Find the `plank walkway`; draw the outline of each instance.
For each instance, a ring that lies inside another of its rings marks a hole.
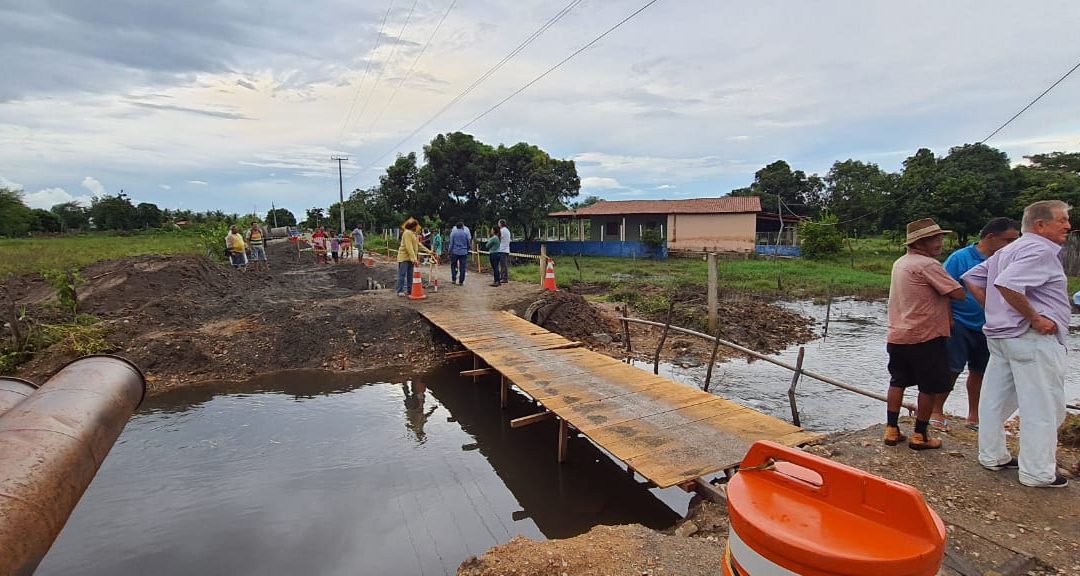
[[[480,360],[502,376],[504,405],[508,386],[512,384],[542,404],[560,423],[560,460],[564,453],[568,426],[574,428],[654,484],[662,488],[694,482],[701,477],[735,467],[753,442],[767,438],[792,447],[820,437],[783,421],[697,389],[652,374],[605,355],[579,347],[571,341],[507,312],[461,313],[457,311],[420,310],[424,316],[475,355],[477,368]]]

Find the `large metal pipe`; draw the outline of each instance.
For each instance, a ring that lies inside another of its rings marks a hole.
[[[82,358],[65,366],[37,390],[0,416],[0,574],[31,574],[49,549],[127,422],[145,395],[145,379],[138,367],[123,358],[103,355]]]
[[[0,414],[4,413],[32,394],[38,388],[35,384],[29,381],[23,379],[11,377],[0,377]]]

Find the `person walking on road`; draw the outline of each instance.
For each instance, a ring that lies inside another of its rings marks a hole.
[[[251,255],[251,260],[254,264],[254,268],[257,272],[261,267],[264,271],[269,271],[269,266],[266,253],[265,232],[258,223],[253,221],[250,229],[247,234],[247,244],[250,249]]]
[[[883,442],[892,447],[907,438],[899,431],[898,421],[905,389],[913,385],[918,387],[916,422],[908,446],[916,451],[941,448],[941,440],[929,436],[929,421],[936,396],[948,390],[949,372],[946,341],[950,333],[950,300],[961,300],[966,296],[963,287],[947,273],[937,258],[943,249],[943,236],[952,232],[941,229],[930,217],[907,224],[906,237],[907,252],[893,264],[888,305],[887,351],[889,356],[888,367],[891,379],[887,397],[887,421]]]
[[[966,426],[974,431],[978,429],[978,406],[983,377],[990,356],[985,337],[982,330],[985,319],[982,307],[968,291],[964,300],[952,301],[952,325],[947,347],[951,380],[949,390],[937,396],[930,421],[932,427],[945,432],[949,431],[949,424],[944,415],[944,405],[958,378],[966,366],[968,370],[966,385],[968,404]],[[978,242],[955,251],[945,260],[944,269],[956,280],[961,282],[962,275],[1019,237],[1019,223],[1009,218],[1000,217],[990,220],[983,228]]]
[[[463,285],[465,278],[470,247],[472,242],[471,233],[464,223],[459,221],[450,232],[449,239],[449,247],[451,263],[451,268],[452,284]]]
[[[236,225],[230,226],[230,233],[226,235],[225,240],[227,253],[234,268],[241,269],[246,269],[247,261],[246,248],[243,236],[240,234]]]
[[[990,354],[979,405],[979,463],[988,470],[1019,469],[1019,482],[1028,487],[1065,488],[1069,481],[1057,473],[1057,432],[1065,417],[1064,389],[1067,337],[1071,313],[1066,276],[1061,262],[1061,251],[1070,230],[1069,205],[1057,199],[1032,203],[1024,211],[1022,221],[1023,236],[962,276],[974,297],[984,305],[986,319],[984,329]],[[1018,459],[1009,454],[1003,424],[1018,409],[1020,417],[1020,446]]]
[[[401,297],[408,296],[410,292],[414,268],[419,266],[419,252],[431,254],[429,249],[419,243],[417,233],[420,228],[418,221],[410,217],[404,223],[398,251],[398,264],[397,295]]]
[[[489,260],[492,270],[494,280],[491,286],[497,287],[502,283],[506,283],[500,281],[500,274],[501,262],[503,255],[499,250],[501,240],[499,229],[493,227],[490,231],[490,235],[486,243],[486,250],[489,256]]]
[[[511,250],[510,247],[512,239],[511,234],[506,224],[506,220],[500,219],[498,222],[500,243],[498,251],[500,252],[500,283],[505,284],[509,281],[508,272],[508,268]]]
[[[362,260],[364,255],[364,234],[362,228],[362,224],[357,223],[351,233],[354,248],[357,252],[358,258]]]

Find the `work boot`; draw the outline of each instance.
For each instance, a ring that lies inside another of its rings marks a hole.
[[[908,443],[909,448],[916,450],[938,449],[942,446],[942,442],[938,439],[929,437],[926,435],[914,432]]]
[[[883,440],[886,445],[891,446],[895,446],[899,443],[904,441],[908,438],[904,435],[903,435],[898,427],[890,426],[886,425]]]

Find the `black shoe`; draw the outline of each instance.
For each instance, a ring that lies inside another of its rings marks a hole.
[[[990,466],[982,465],[985,469],[993,471],[999,471],[1007,469],[1018,469],[1019,467],[1017,458],[1011,458],[1008,462],[1001,464]]]
[[[498,282],[490,284],[490,286],[495,287],[499,287],[500,285],[500,283],[496,283]]]
[[[1026,486],[1036,488],[1064,488],[1069,485],[1069,481],[1064,477],[1060,475],[1055,475],[1055,479],[1051,483],[1033,486],[1024,485]]]

